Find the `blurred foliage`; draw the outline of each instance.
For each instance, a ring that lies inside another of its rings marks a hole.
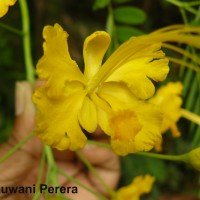
[[[137,36],[171,24],[178,24],[182,23],[200,25],[200,1],[182,0],[118,0],[62,0],[58,1],[54,0],[31,0],[28,1],[30,10],[32,45],[32,52],[35,65],[42,52],[42,30],[44,25],[59,22],[69,34],[69,49],[73,59],[77,61],[79,66],[83,66],[82,53],[82,48],[85,37],[97,30],[105,30],[112,36],[112,42],[109,50],[107,56],[113,52],[121,43],[125,41],[131,36]],[[179,164],[175,165],[174,163],[133,155],[121,158],[122,164],[122,175],[120,185],[127,185],[136,175],[149,173],[155,176],[157,180],[156,185],[152,193],[152,199],[156,199],[161,193],[181,193],[188,192],[195,193],[199,185],[198,181],[199,173],[191,170],[190,166]],[[0,133],[0,141],[4,141],[11,130],[14,116],[14,92],[15,82],[21,80],[25,79],[25,70],[23,58],[23,51],[21,43],[21,37],[1,28],[0,29]],[[200,75],[191,70],[173,65],[171,68],[170,77],[166,80],[181,80],[184,84],[184,89],[183,93],[184,103],[183,107],[200,115]],[[169,133],[164,136],[164,141],[163,153],[170,154],[182,153],[200,145],[200,127],[183,119],[179,123],[179,127],[182,133],[182,137],[178,139],[172,139]],[[18,29],[21,29],[20,15],[17,3],[4,18],[0,19],[0,23],[11,25]],[[187,47],[187,50],[194,53],[199,56],[199,52]],[[196,138],[191,143],[192,138]]]

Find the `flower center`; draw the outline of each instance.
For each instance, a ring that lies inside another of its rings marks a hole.
[[[126,141],[131,140],[133,141],[138,132],[142,129],[142,125],[140,123],[136,115],[133,111],[129,110],[121,110],[123,111],[118,111],[114,113],[110,120],[110,123],[111,127],[114,131],[112,136],[114,140]]]

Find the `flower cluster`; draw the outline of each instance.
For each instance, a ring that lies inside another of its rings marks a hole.
[[[161,141],[161,131],[162,117],[157,106],[146,100],[154,96],[155,88],[152,81],[163,81],[166,77],[169,71],[168,60],[161,49],[161,45],[170,49],[175,47],[166,44],[167,41],[173,41],[189,43],[195,46],[200,46],[199,42],[194,42],[197,36],[186,34],[190,31],[198,32],[199,30],[194,28],[190,29],[180,26],[174,26],[167,28],[145,35],[138,37],[133,37],[123,44],[102,64],[102,60],[110,42],[110,37],[105,31],[98,31],[87,37],[84,43],[83,54],[85,65],[84,72],[82,73],[75,61],[71,59],[68,49],[67,40],[68,35],[59,24],[52,26],[46,26],[43,31],[45,41],[43,46],[44,50],[44,54],[37,64],[37,73],[44,84],[37,88],[33,96],[33,100],[39,110],[36,117],[37,135],[42,139],[44,143],[61,150],[67,149],[74,150],[81,148],[85,145],[87,139],[83,131],[83,129],[90,133],[94,132],[98,125],[111,139],[111,144],[114,151],[120,155],[125,155],[129,153],[140,151],[148,151]]]
[[[168,61],[161,49],[161,42],[152,42],[144,37],[132,38],[127,42],[122,45],[108,58],[106,62],[102,65],[102,60],[110,42],[110,37],[106,32],[100,31],[94,33],[85,40],[83,53],[85,64],[85,69],[83,74],[75,62],[71,59],[66,41],[68,34],[64,32],[60,25],[56,24],[53,26],[47,26],[44,28],[43,35],[45,39],[44,46],[44,55],[39,61],[37,65],[37,70],[40,80],[44,80],[44,85],[37,88],[33,96],[33,100],[38,107],[39,111],[36,117],[37,131],[38,136],[47,144],[61,150],[68,149],[75,150],[84,146],[86,142],[86,137],[81,129],[84,129],[91,133],[95,131],[98,124],[105,133],[111,136],[111,144],[114,150],[117,154],[124,155],[131,152],[142,151],[147,151],[153,148],[155,144],[161,140],[160,127],[162,118],[158,110],[151,104],[143,101],[153,96],[155,88],[151,80],[158,81],[164,80],[169,70]]]

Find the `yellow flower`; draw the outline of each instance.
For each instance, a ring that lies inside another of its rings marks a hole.
[[[111,127],[113,131],[111,134],[111,145],[116,154],[121,155],[125,155],[129,153],[134,153],[138,151],[148,151],[152,149],[155,145],[161,141],[161,136],[160,129],[162,117],[156,108],[150,104],[135,100],[135,102],[133,101],[131,105],[132,109],[128,109],[120,110],[120,108],[111,115],[110,122]],[[121,108],[123,103],[121,101]]]
[[[44,48],[44,55],[39,61],[37,65],[37,72],[40,79],[46,81],[44,85],[37,88],[33,96],[33,100],[38,107],[39,111],[36,117],[37,133],[44,143],[61,150],[68,148],[74,150],[83,147],[86,141],[86,137],[83,132],[82,128],[91,133],[97,128],[97,124],[116,141],[120,142],[113,134],[115,133],[108,122],[112,121],[112,128],[115,115],[119,115],[118,111],[132,113],[133,116],[138,119],[138,123],[142,130],[136,128],[135,131],[140,131],[142,134],[135,134],[138,140],[140,148],[134,147],[130,152],[141,150],[148,150],[154,146],[156,141],[160,139],[159,125],[160,119],[159,113],[151,106],[138,101],[136,97],[143,99],[151,97],[154,92],[154,87],[151,81],[148,77],[156,81],[164,80],[168,72],[168,61],[160,50],[161,43],[153,43],[134,38],[118,48],[114,54],[102,65],[102,60],[110,41],[110,37],[106,32],[100,31],[94,33],[85,40],[83,53],[85,64],[84,75],[79,69],[77,65],[70,57],[66,40],[68,34],[56,23],[54,27],[48,26],[44,28],[43,35],[45,39]],[[126,132],[125,140],[121,142],[128,142],[133,140],[132,135],[128,136]],[[132,126],[133,119],[124,122],[130,127]],[[152,114],[152,125],[148,121],[151,117]],[[150,116],[145,116],[147,112]],[[122,154],[129,153],[123,151]],[[137,105],[138,108],[132,107]],[[144,104],[145,109],[141,105]]]
[[[0,17],[2,17],[7,13],[9,6],[11,6],[15,4],[16,0],[0,0]]]
[[[141,195],[145,194],[150,192],[152,188],[152,186],[155,180],[155,178],[149,175],[144,175],[146,176],[138,176],[135,178],[133,180],[131,184],[127,186],[121,188],[117,191],[116,198],[112,200],[139,200]]]
[[[161,132],[164,133],[169,129],[171,130],[173,138],[174,137],[179,137],[180,135],[180,133],[178,129],[176,124],[178,120],[179,120],[181,116],[181,112],[182,98],[180,97],[182,90],[182,86],[181,82],[170,82],[165,86],[163,86],[159,88],[154,97],[153,97],[148,101],[158,106],[163,114],[163,120],[161,128]]]
[[[106,32],[98,31],[86,38],[83,50],[83,54],[85,65],[84,73],[81,72],[75,61],[71,60],[66,40],[68,35],[57,23],[53,26],[45,26],[43,34],[45,40],[44,45],[44,54],[37,64],[37,70],[40,80],[44,80],[44,85],[37,88],[33,96],[33,100],[37,106],[39,111],[36,117],[37,133],[44,143],[61,150],[68,149],[75,150],[84,146],[86,142],[86,137],[81,129],[84,129],[90,133],[94,132],[98,124],[103,129],[105,133],[111,136],[111,143],[115,151],[119,154],[125,155],[130,152],[149,150],[160,140],[160,114],[153,106],[143,101],[153,96],[155,89],[151,80],[158,81],[164,80],[169,70],[168,65],[168,60],[160,49],[162,41],[175,41],[174,36],[178,42],[191,43],[198,38],[187,34],[189,31],[183,27],[178,27],[178,31],[164,31],[156,32],[136,38],[132,38],[122,45],[102,64],[102,60],[110,42],[110,37]],[[194,44],[200,46],[199,41],[195,41]],[[121,150],[119,149],[126,145],[128,148]],[[117,124],[121,120],[123,124]],[[120,127],[118,131],[116,127]]]

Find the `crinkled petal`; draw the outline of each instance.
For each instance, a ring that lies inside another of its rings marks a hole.
[[[36,122],[37,126],[36,129],[36,133],[39,137],[44,143],[60,150],[70,149],[71,150],[76,150],[83,147],[86,141],[86,137],[82,131],[79,124],[78,119],[78,113],[81,107],[86,94],[84,91],[75,92],[65,98],[54,100],[47,97],[46,92],[44,86],[37,88],[33,96],[33,101],[37,106],[39,110],[36,117]]]
[[[148,151],[152,149],[156,144],[160,142],[161,138],[161,129],[162,117],[159,111],[155,107],[155,106],[149,103],[137,100],[134,96],[129,90],[126,85],[122,83],[118,83],[110,82],[103,85],[99,91],[98,95],[105,101],[109,104],[113,111],[110,116],[109,120],[110,124],[108,125],[112,128],[111,137],[111,145],[116,154],[121,155],[127,155],[128,153],[132,153],[140,151]]]
[[[88,36],[90,37],[87,37],[84,43],[83,56],[84,56],[85,66],[84,74],[88,81],[89,80],[90,80],[98,71],[102,63],[103,57],[110,43],[110,37],[107,32],[102,31],[98,31]]]
[[[3,17],[8,11],[9,6],[11,6],[15,4],[16,0],[0,0],[0,17]]]
[[[78,92],[84,90],[84,85],[78,81],[67,81],[65,84],[64,92],[63,95],[66,96],[71,95],[73,93]],[[50,95],[46,94],[48,95],[46,96],[52,96]]]
[[[150,99],[149,98],[149,102],[159,107],[159,108],[163,114],[163,120],[161,129],[162,133],[166,132],[169,128],[171,128],[175,136],[181,135],[180,134],[180,133],[175,125],[181,116],[181,109],[182,99],[179,95],[181,94],[183,85],[179,82],[169,82],[167,85],[160,87],[156,93],[156,95]]]
[[[145,85],[141,88],[136,86],[141,79],[141,83],[145,79],[152,79],[156,81],[164,80],[168,73],[169,69],[168,64],[168,60],[165,55],[160,49],[162,44],[159,42],[154,43],[150,41],[146,40],[148,36],[144,37],[132,38],[120,46],[108,59],[102,66],[97,74],[96,74],[91,82],[90,90],[93,91],[101,84],[106,81],[107,82],[113,81],[118,82],[125,82],[130,88],[131,86],[133,91],[138,91],[142,90],[141,93],[139,92],[136,93],[137,97],[143,99],[149,98],[153,95],[154,89],[149,92],[144,93],[143,91],[149,90],[149,87],[154,88],[153,84],[149,82],[150,86]]]
[[[162,139],[161,132],[162,115],[156,107],[148,103],[139,102],[137,109],[135,109],[135,111],[138,117],[140,122],[143,127],[139,134],[136,135],[135,140],[135,150],[138,151],[148,151],[152,149],[155,145],[155,144],[160,143],[161,139]]]
[[[91,133],[95,131],[97,127],[97,113],[95,104],[86,96],[84,100],[78,116],[79,120],[80,123],[83,128],[87,131]]]
[[[136,106],[129,108],[131,109],[124,112],[132,112],[136,118],[137,119],[134,124],[133,120],[124,120],[122,119],[115,123],[117,124],[120,123],[126,123],[124,126],[127,128],[122,130],[119,134],[119,130],[115,130],[111,136],[111,145],[115,153],[119,155],[126,155],[129,153],[134,153],[140,151],[148,151],[152,149],[157,143],[160,143],[161,137],[161,133],[160,129],[162,120],[162,117],[158,110],[152,105],[148,103],[142,102],[138,102]],[[116,117],[115,114],[114,112],[114,117]],[[118,134],[117,138],[116,134]],[[130,133],[133,132],[134,130],[134,133]],[[118,136],[121,135],[120,137]]]
[[[117,110],[115,109],[119,109],[123,106],[122,105],[124,106],[124,104],[131,104],[133,103],[133,99],[137,99],[134,96],[130,91],[126,84],[122,82],[106,82],[99,88],[98,93],[98,95],[108,103],[109,103],[112,108],[112,109]],[[115,105],[116,104],[118,105]]]
[[[139,176],[135,177],[131,183],[127,186],[122,187],[117,191],[116,195],[116,199],[113,200],[139,200],[141,195],[147,193],[149,193],[151,191],[153,183],[154,183],[155,179],[154,177],[149,175],[144,175],[146,176]]]
[[[67,40],[68,34],[64,31],[60,25],[56,24],[53,26],[45,26],[43,32],[43,36],[45,40],[44,45],[43,43],[44,53],[43,57],[39,60],[39,61],[37,65],[37,72],[41,80],[46,80],[45,87],[47,87],[48,93],[49,96],[53,97],[58,98],[62,95],[66,80],[67,81],[79,81],[84,84],[84,79],[83,75],[77,65],[76,62],[71,59],[68,49]]]
[[[168,64],[168,60],[163,58],[161,58],[157,60],[152,60],[155,58],[159,57],[161,53],[160,52],[160,51],[155,52],[151,52],[150,50],[154,50],[161,46],[159,45],[161,44],[153,44],[154,48],[150,46],[149,47],[149,57],[147,53],[148,48],[144,50],[144,54],[141,50],[141,55],[137,55],[138,53],[135,55],[136,59],[134,59],[126,63],[114,71],[111,75],[106,81],[111,81],[122,82],[126,83],[136,97],[143,99],[146,99],[154,95],[155,90],[155,87],[150,79],[154,80],[155,81],[161,81],[165,79],[167,74],[169,70]],[[158,52],[159,56],[156,56]],[[141,58],[137,58],[137,56],[139,57]]]

